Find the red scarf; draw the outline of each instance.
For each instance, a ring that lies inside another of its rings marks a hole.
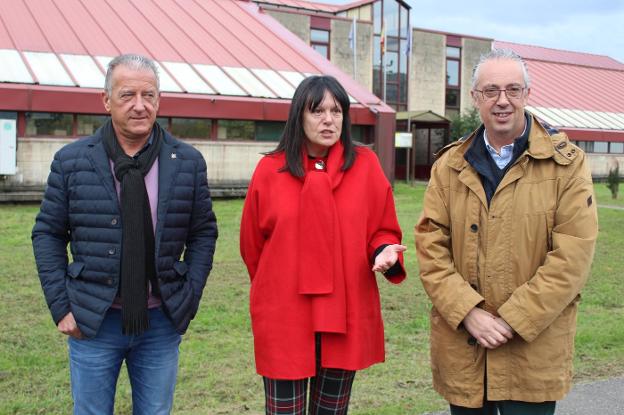
[[[334,190],[340,185],[344,173],[341,169],[344,162],[342,143],[339,141],[329,149],[325,171],[314,168],[315,160],[311,160],[304,154],[304,166],[307,166],[300,198],[298,228],[298,285],[300,294],[310,296],[312,301],[313,329],[320,332],[346,333],[346,296],[343,269],[340,225],[334,198]]]

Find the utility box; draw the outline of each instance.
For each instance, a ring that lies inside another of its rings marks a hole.
[[[16,162],[17,140],[17,113],[13,112],[0,112],[0,175],[16,175]]]

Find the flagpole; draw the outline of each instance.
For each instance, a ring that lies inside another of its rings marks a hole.
[[[353,77],[357,82],[357,25],[356,18],[354,15],[353,20]]]
[[[382,19],[381,41],[382,45],[381,47],[382,61],[382,79],[383,101],[386,102],[386,88],[387,90],[386,84],[387,76],[386,71],[387,73],[386,62],[386,55],[385,48],[386,50],[385,27],[385,19]]]
[[[383,81],[383,101],[386,102],[386,88],[387,90],[386,83],[387,78],[386,61],[386,56],[385,51],[383,51],[382,57],[382,61]]]

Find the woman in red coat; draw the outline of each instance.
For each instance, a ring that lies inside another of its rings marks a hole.
[[[303,81],[295,92],[284,132],[276,149],[260,160],[250,183],[243,212],[240,234],[240,250],[251,279],[250,306],[257,372],[264,377],[267,414],[305,414],[308,379],[310,379],[309,414],[346,414],[354,372],[384,360],[384,336],[378,289],[374,272],[381,272],[393,283],[400,283],[405,277],[402,259],[401,231],[397,221],[391,188],[374,153],[364,146],[355,145],[351,139],[348,94],[335,78],[328,76],[312,76]]]

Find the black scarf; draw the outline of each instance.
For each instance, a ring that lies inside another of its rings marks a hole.
[[[158,123],[154,123],[154,136],[151,144],[135,158],[126,155],[118,142],[110,119],[102,127],[103,143],[107,154],[114,164],[114,175],[121,184],[120,201],[122,233],[121,276],[120,294],[122,303],[122,331],[124,335],[139,335],[149,328],[149,322],[147,305],[148,295],[148,278],[155,277],[155,242],[149,200],[143,177],[148,173],[159,154],[163,133]]]

